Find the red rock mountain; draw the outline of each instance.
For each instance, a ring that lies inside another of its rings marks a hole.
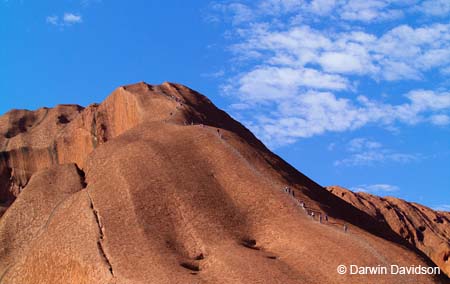
[[[49,283],[130,284],[163,283],[448,283],[446,276],[420,275],[341,275],[336,272],[338,265],[374,266],[395,264],[401,266],[432,266],[434,258],[415,242],[407,239],[388,222],[380,222],[371,211],[337,197],[292,167],[270,151],[248,130],[214,105],[204,96],[182,85],[169,83],[158,85],[140,83],[118,88],[102,104],[85,107],[65,105],[33,111],[13,110],[0,117],[0,204],[3,214],[0,220],[0,284]],[[447,253],[433,241],[427,247]],[[442,219],[442,232],[449,229],[448,219]],[[448,272],[445,260],[436,263]],[[445,238],[448,244],[448,235],[435,234]]]

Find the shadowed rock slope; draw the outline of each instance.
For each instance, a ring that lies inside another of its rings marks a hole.
[[[386,224],[402,238],[421,251],[426,255],[444,271],[448,276],[450,273],[450,212],[438,212],[419,204],[392,197],[379,197],[368,193],[360,192],[356,193],[344,188],[337,186],[331,186],[326,189],[346,201],[350,204],[365,212],[374,218],[378,222]]]
[[[0,200],[4,213],[0,220],[0,283],[106,283],[129,284],[155,283],[445,283],[448,279],[426,275],[338,275],[336,271],[338,264],[368,266],[397,264],[401,266],[420,265],[433,265],[426,256],[402,238],[386,224],[378,222],[368,213],[335,196],[296,170],[272,153],[245,128],[211,103],[206,97],[182,85],[167,83],[156,85],[139,83],[118,88],[103,103],[86,107],[61,105],[51,109],[43,108],[36,111],[14,110],[0,117]],[[308,216],[307,211],[329,216],[329,221],[322,224]],[[290,186],[295,196],[282,191],[284,186]],[[342,229],[344,223],[348,224],[348,233]],[[300,201],[305,203],[305,209],[298,205]]]

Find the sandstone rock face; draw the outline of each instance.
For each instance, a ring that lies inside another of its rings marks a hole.
[[[397,264],[403,266],[432,264],[429,259],[417,251],[386,224],[376,221],[372,215],[335,196],[293,168],[271,152],[244,127],[214,105],[204,96],[182,85],[169,83],[158,85],[140,83],[118,88],[102,104],[85,107],[66,105],[34,111],[11,111],[0,118],[0,204],[5,212],[0,219],[0,283],[115,283],[120,284],[163,283],[444,283],[449,279],[427,275],[341,275],[335,272],[339,264],[369,266]],[[318,215],[328,217],[328,222],[318,222]],[[294,194],[282,190],[288,185]],[[307,212],[316,214],[314,221]],[[348,232],[342,230],[345,222]]]
[[[402,238],[409,242],[413,246],[418,249],[426,255],[448,275],[450,274],[450,263],[449,259],[450,253],[450,212],[438,212],[419,204],[405,201],[401,199],[390,197],[384,197],[384,198],[361,192],[356,193],[344,188],[337,186],[331,186],[326,188],[332,193],[373,217],[377,221],[386,224]]]

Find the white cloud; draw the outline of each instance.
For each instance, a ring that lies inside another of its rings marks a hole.
[[[340,73],[365,73],[367,69],[359,58],[350,54],[341,52],[325,52],[319,57],[318,62],[323,68],[325,70],[329,72]]]
[[[223,12],[227,18],[231,17],[231,22],[236,18],[243,18],[239,15],[245,14],[244,20],[252,20],[268,16],[287,17],[289,14],[295,18],[299,16],[313,19],[317,17],[328,17],[331,15],[342,20],[348,21],[371,22],[377,22],[397,19],[403,17],[405,8],[416,2],[413,0],[262,0],[250,2],[248,1],[239,1],[238,0],[225,4],[213,4],[213,10]],[[252,17],[247,17],[249,10],[252,14]],[[336,15],[333,15],[334,11]]]
[[[335,161],[334,164],[336,166],[364,166],[373,165],[377,163],[394,162],[402,163],[406,163],[419,160],[422,155],[414,154],[400,153],[385,147],[379,142],[366,138],[354,138],[347,143],[346,151],[350,153],[350,155],[343,159]]]
[[[421,5],[416,6],[416,9],[424,13],[425,14],[433,16],[448,16],[450,13],[450,1],[446,0],[429,0],[422,2]]]
[[[365,138],[355,138],[351,140],[350,140],[347,147],[348,151],[353,152],[357,152],[368,149],[370,149],[368,150],[380,148],[382,146],[381,143]]]
[[[450,75],[450,66],[447,66],[441,69],[440,68],[440,72],[444,75]]]
[[[399,187],[394,185],[386,184],[379,184],[365,185],[366,184],[357,186],[351,188],[352,191],[358,192],[377,193],[387,193],[394,192],[399,190]]]
[[[68,26],[75,24],[83,23],[82,22],[82,16],[78,14],[68,13],[63,13],[65,14],[61,17],[54,15],[46,17],[46,21],[47,23],[52,25],[61,27]]]
[[[411,100],[411,108],[417,111],[428,110],[426,109],[435,110],[440,110],[450,108],[450,92],[440,93],[436,93],[432,91],[422,90],[415,90],[408,93],[406,97]]]
[[[317,15],[327,15],[334,9],[337,4],[337,1],[335,0],[314,0],[310,2],[309,11]]]
[[[369,166],[381,163],[392,162],[403,163],[407,163],[417,161],[420,159],[420,155],[414,154],[400,153],[394,152],[388,149],[381,149],[377,150],[371,150],[355,153],[346,158],[339,160],[335,161],[334,164],[336,166]]]
[[[82,23],[82,17],[79,15],[71,13],[65,13],[63,17],[63,21],[68,24]]]
[[[398,9],[389,9],[390,1],[378,0],[349,0],[344,3],[341,7],[341,18],[347,20],[357,20],[365,22],[377,21],[398,18],[403,16],[403,12]]]
[[[313,69],[305,68],[281,68],[266,66],[256,67],[256,68],[241,76],[238,80],[236,88],[242,101],[250,101],[255,103],[264,101],[284,99],[295,96],[301,87],[307,87],[319,89],[324,89],[341,90],[349,88],[347,80],[338,75],[327,74]]]
[[[205,73],[201,74],[202,77],[219,78],[224,76],[225,75],[225,71],[222,69],[220,70],[219,70],[215,72]]]
[[[265,1],[259,1],[256,6],[254,13],[258,14],[267,15],[277,15],[295,12],[301,10],[304,5],[305,5],[305,1],[299,0],[267,0]]]
[[[236,25],[251,21],[255,17],[254,11],[252,11],[250,7],[244,4],[237,2],[233,2],[228,4],[216,3],[212,3],[212,10],[218,12],[223,15],[234,25]],[[213,22],[220,21],[220,17],[216,15],[209,15],[208,20]]]
[[[49,16],[46,18],[46,22],[53,25],[58,25],[58,16]]]
[[[314,29],[306,25],[294,26],[287,29],[277,30],[272,29],[267,25],[253,25],[247,29],[240,30],[243,42],[233,45],[233,51],[243,59],[251,59],[260,58],[267,64],[299,68],[309,64],[318,65],[326,72],[341,74],[371,75],[374,79],[381,78],[391,81],[395,80],[412,79],[417,80],[421,78],[423,73],[433,68],[448,65],[450,61],[450,24],[434,24],[418,28],[402,25],[392,29],[380,36],[359,31],[334,33]]]
[[[442,126],[449,125],[450,123],[450,116],[442,114],[437,114],[439,115],[432,115],[430,118],[431,122],[436,125]]]
[[[253,108],[246,119],[251,129],[267,143],[273,146],[295,142],[298,138],[304,138],[329,132],[339,132],[357,129],[370,124],[376,124],[387,128],[399,122],[412,125],[429,121],[436,124],[445,123],[445,117],[436,117],[433,111],[450,110],[450,93],[436,93],[431,91],[419,90],[412,91],[404,96],[407,101],[397,105],[381,103],[360,95],[355,102],[349,99],[336,97],[333,93],[316,91],[296,91],[295,87],[282,81],[276,81],[280,85],[271,85],[272,80],[265,80],[249,81],[239,86],[245,86],[245,89],[240,90],[240,101],[258,106],[262,113],[255,115]],[[389,159],[400,161],[410,161],[412,157],[405,155],[396,155],[392,153],[370,154],[356,156],[356,161]]]

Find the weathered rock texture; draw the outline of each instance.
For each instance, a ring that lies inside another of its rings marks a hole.
[[[0,118],[0,196],[2,209],[6,211],[0,219],[0,283],[16,284],[33,283],[115,283],[119,284],[166,283],[445,283],[448,279],[425,275],[338,275],[335,270],[339,264],[368,266],[387,265],[433,265],[428,258],[386,224],[375,220],[371,214],[355,207],[332,194],[293,168],[271,152],[245,128],[211,103],[206,97],[182,85],[167,83],[157,86],[140,83],[116,89],[102,104],[85,107],[67,105],[33,111],[11,111]],[[307,211],[329,216],[329,221],[323,224],[309,217],[299,205],[299,201],[305,202]],[[294,192],[294,198],[282,190],[289,185]],[[342,228],[345,222],[350,230],[346,234]]]
[[[392,197],[380,197],[364,192],[353,192],[347,189],[337,186],[331,186],[326,188],[332,193],[346,201],[357,208],[373,217],[378,222],[386,224],[396,233],[402,238],[421,251],[426,255],[448,275],[450,275],[450,263],[449,259],[450,253],[450,212],[438,212],[419,204]]]

